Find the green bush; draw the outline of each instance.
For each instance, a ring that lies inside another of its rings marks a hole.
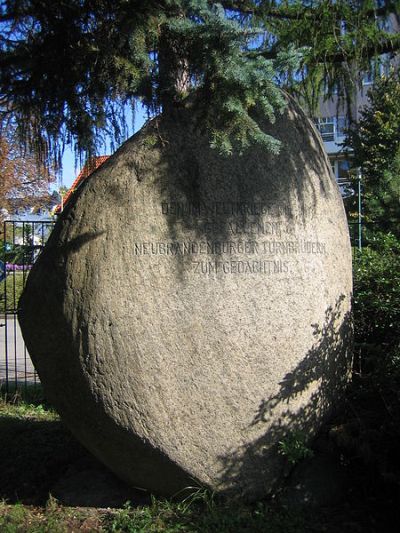
[[[356,252],[354,263],[354,307],[355,343],[360,344],[396,348],[398,347],[400,335],[400,240],[391,234],[376,233],[375,235],[368,235],[368,246]]]
[[[28,274],[27,270],[26,272],[13,272],[9,273],[5,279],[0,282],[0,314],[7,312],[12,313],[18,308],[19,299],[22,293],[23,289]]]
[[[399,346],[400,328],[400,240],[392,234],[375,233],[367,232],[365,236],[368,245],[356,254],[354,262],[354,307],[355,353],[356,358],[354,379],[347,396],[348,409],[344,416],[343,425],[344,431],[341,439],[346,449],[344,453],[349,457],[353,466],[359,462],[360,486],[367,487],[376,485],[389,501],[400,485],[400,455],[397,450],[400,437],[400,350]]]

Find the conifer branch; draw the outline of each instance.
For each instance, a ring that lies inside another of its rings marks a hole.
[[[308,7],[299,8],[298,6],[289,7],[285,6],[273,7],[269,6],[265,6],[263,2],[256,4],[255,2],[243,0],[222,0],[221,3],[225,9],[249,15],[262,15],[266,17],[284,20],[296,20],[317,17],[319,12],[318,8]],[[366,18],[373,18],[393,14],[398,15],[398,2],[392,1],[386,1],[385,5],[364,11],[363,14]],[[330,8],[334,11],[338,9],[333,2]]]

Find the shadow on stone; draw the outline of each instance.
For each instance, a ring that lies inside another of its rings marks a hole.
[[[341,308],[345,297],[341,295],[334,306],[325,310],[325,320],[323,324],[312,324],[315,343],[304,358],[293,371],[288,373],[279,385],[279,390],[275,395],[262,399],[250,425],[267,425],[266,433],[249,445],[221,458],[222,481],[224,485],[231,486],[237,485],[245,487],[250,471],[264,469],[264,462],[270,461],[269,468],[276,470],[274,478],[278,479],[281,471],[289,472],[287,460],[279,454],[278,446],[280,441],[292,433],[301,432],[308,436],[310,440],[315,436],[315,428],[319,428],[320,420],[331,415],[338,406],[338,400],[345,389],[350,371],[350,360],[347,354],[351,345],[352,329],[352,320],[351,313],[347,312],[343,315]],[[307,390],[311,390],[309,400],[305,405],[300,406],[297,412],[286,408],[289,403],[293,405],[297,398],[304,394]],[[274,420],[273,425],[268,425],[269,420]],[[334,326],[341,323],[339,330]],[[259,486],[260,493],[264,490]],[[242,497],[247,497],[245,491]]]
[[[294,101],[288,97],[288,106],[283,115],[272,124],[265,120],[260,120],[263,130],[281,141],[281,152],[277,155],[271,154],[262,147],[249,147],[243,155],[235,154],[228,157],[221,157],[216,150],[210,147],[209,140],[197,127],[192,110],[180,110],[179,115],[171,118],[156,118],[118,150],[124,166],[138,182],[152,181],[156,175],[163,175],[169,178],[154,181],[154,186],[158,188],[168,226],[168,241],[180,241],[183,231],[194,240],[227,242],[235,238],[249,238],[245,227],[249,219],[254,226],[262,227],[265,217],[284,220],[288,223],[295,221],[305,224],[317,213],[319,204],[337,195],[337,188],[326,157],[321,157],[323,149],[320,138],[307,117]],[[186,266],[184,257],[177,255],[174,259],[183,280]],[[280,232],[270,237],[282,238]],[[110,185],[107,191],[116,196]],[[132,146],[140,146],[140,150],[132,150]]]
[[[202,202],[212,199],[206,197],[211,194],[213,199],[239,201],[244,197],[249,202],[259,203],[268,210],[269,216],[284,215],[289,222],[298,215],[297,209],[309,218],[315,210],[321,196],[326,197],[333,194],[335,186],[331,180],[319,179],[330,174],[327,159],[321,158],[321,142],[315,129],[310,127],[310,121],[294,101],[289,98],[289,105],[282,117],[278,117],[274,124],[261,120],[262,129],[276,138],[282,143],[279,155],[270,154],[265,148],[252,146],[242,155],[234,154],[228,157],[221,157],[216,150],[210,147],[207,137],[200,133],[190,112],[185,115],[181,110],[178,117],[169,121],[163,120],[152,126],[162,140],[162,158],[158,164],[169,169],[167,173],[171,178],[168,183],[163,182],[161,192],[166,203],[182,202],[194,209],[193,213],[187,213],[169,217],[171,238],[180,233],[180,227],[195,231],[200,238],[211,236],[221,239],[233,238],[228,224],[232,216],[232,212],[221,210],[218,214],[219,224],[210,230],[207,224],[208,213],[204,212],[202,218]],[[261,222],[265,214],[252,214],[254,222]],[[268,173],[268,196],[265,198],[265,168]],[[319,180],[310,180],[310,170],[317,176]],[[243,220],[250,214],[244,210],[241,216]],[[243,169],[246,169],[246,179],[243,179]],[[148,172],[148,167],[144,162],[144,170]]]

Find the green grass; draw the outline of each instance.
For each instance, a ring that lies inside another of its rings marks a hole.
[[[99,532],[104,531],[101,524],[102,516],[99,512],[93,512],[70,508],[64,508],[58,504],[56,500],[50,497],[47,503],[43,508],[33,507],[28,507],[18,503],[14,505],[9,505],[4,502],[0,502],[0,531],[3,533],[65,533],[81,531],[90,532]]]
[[[127,505],[124,509],[113,511],[67,508],[61,506],[51,497],[44,508],[33,508],[18,504],[11,506],[0,502],[0,531],[7,533],[47,533],[81,531],[143,533],[259,533],[288,533],[315,532],[320,531],[311,526],[307,527],[305,520],[294,517],[288,513],[273,512],[265,506],[246,507],[241,504],[239,512],[236,508],[216,505],[207,509],[207,502],[184,506],[155,500],[150,506],[135,509]]]
[[[7,533],[31,533],[83,531],[149,533],[155,532],[220,533],[260,532],[271,533],[293,533],[322,531],[309,526],[304,514],[294,514],[286,510],[275,508],[264,501],[254,505],[219,501],[206,491],[199,492],[180,502],[152,498],[147,505],[137,500],[118,509],[77,508],[60,505],[51,495],[53,485],[77,465],[83,464],[84,472],[88,461],[93,461],[88,454],[64,427],[56,414],[38,394],[38,389],[27,390],[23,401],[19,392],[0,398],[0,531]]]
[[[19,299],[22,293],[23,288],[28,274],[28,272],[10,272],[4,280],[0,282],[0,313],[11,312],[17,309]]]
[[[133,508],[128,505],[123,509],[105,518],[103,523],[107,531],[137,533],[156,533],[160,532],[175,533],[181,532],[194,533],[206,532],[211,533],[245,532],[252,533],[284,533],[316,532],[307,515],[299,512],[293,513],[287,510],[282,510],[263,502],[253,505],[248,505],[241,503],[217,502],[208,492],[202,492],[193,498],[182,503],[172,503],[168,501],[153,499],[150,506],[141,508]]]
[[[6,418],[9,417],[13,419],[25,420],[50,421],[59,420],[58,414],[52,411],[48,411],[41,405],[25,404],[21,404],[11,408],[7,405],[5,406],[0,403],[0,417]]]
[[[0,391],[0,419],[23,420],[27,422],[34,420],[38,422],[45,421],[59,421],[59,416],[52,408],[48,406],[43,396],[43,390],[39,384],[25,387],[17,390],[10,388],[7,394]]]
[[[119,532],[135,533],[332,533],[391,532],[388,519],[384,522],[390,509],[378,508],[383,503],[376,500],[377,492],[373,490],[370,495],[362,493],[373,489],[373,484],[368,488],[363,477],[363,486],[355,486],[349,493],[351,497],[338,505],[322,509],[288,508],[273,499],[248,504],[238,501],[229,501],[218,498],[206,491],[200,491],[180,502],[157,498],[128,496],[123,501],[131,501],[115,509],[107,509],[108,503],[100,508],[83,506],[88,504],[78,502],[72,506],[63,505],[53,497],[53,488],[56,483],[67,478],[72,469],[86,476],[91,491],[99,490],[91,472],[96,468],[102,468],[81,446],[66,429],[55,412],[47,406],[39,388],[28,388],[24,394],[18,391],[0,398],[0,531],[7,533]],[[108,499],[112,486],[106,484],[101,489]],[[79,492],[80,486],[75,484],[71,490]]]
[[[251,505],[225,505],[212,502],[208,495],[203,495],[194,502],[175,503],[153,499],[150,506],[133,508],[128,504],[121,510],[101,510],[63,507],[51,496],[44,507],[29,507],[18,503],[12,506],[5,503],[0,503],[0,531],[7,533],[27,533],[84,531],[142,533],[302,533],[316,533],[324,530],[317,529],[321,524],[314,526],[309,516],[303,516],[285,511],[274,510],[266,504]]]
[[[12,503],[22,502],[34,505],[45,503],[49,495],[49,490],[71,461],[82,453],[82,448],[64,427],[60,421],[58,416],[51,408],[47,407],[43,398],[28,398],[33,389],[26,394],[28,401],[21,400],[21,393],[15,393],[1,396],[0,403],[0,499]]]
[[[0,384],[0,406],[5,409],[12,407],[10,413],[11,417],[17,408],[20,406],[24,408],[23,406],[30,405],[38,406],[42,404],[46,404],[44,397],[44,393],[41,385],[38,381],[37,383],[21,383],[16,386],[15,383],[9,383],[7,389],[5,383]]]

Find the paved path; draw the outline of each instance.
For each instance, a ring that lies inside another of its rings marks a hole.
[[[16,381],[23,383],[27,382],[31,383],[39,381],[23,340],[19,324],[16,316],[12,315],[6,316],[0,316],[0,383],[4,383],[8,377],[8,381],[12,384]]]

